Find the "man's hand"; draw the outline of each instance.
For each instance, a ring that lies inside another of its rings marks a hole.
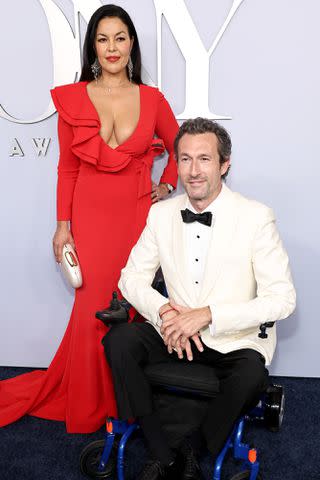
[[[197,333],[189,338],[183,336],[176,341],[175,345],[167,345],[168,352],[171,354],[174,347],[180,359],[184,358],[183,357],[183,351],[185,350],[188,360],[191,361],[193,360],[193,356],[192,352],[190,338],[194,342],[200,352],[204,350],[200,339],[198,333]],[[161,334],[164,323],[165,324],[168,322],[172,323],[179,315],[179,311],[174,308],[172,302],[164,305],[159,309],[159,315],[162,320]],[[185,307],[180,307],[180,311],[181,309],[190,310]]]
[[[162,321],[162,326],[165,322],[174,321],[174,318],[178,316],[179,312],[172,307],[170,303],[168,303],[160,307],[159,311],[159,315]],[[179,341],[176,350],[179,357],[179,358],[183,358],[183,354],[182,352]],[[170,346],[168,346],[168,352],[171,354],[173,352],[173,348]],[[160,331],[162,331],[162,327],[161,326]]]
[[[180,337],[176,343],[176,345],[178,341],[181,348],[181,351],[185,350],[188,360],[191,361],[193,360],[193,355],[191,345],[191,340],[193,341],[200,352],[203,352],[203,347],[199,334],[192,335],[189,339],[185,337]],[[178,358],[183,358],[183,354],[181,357]],[[176,346],[174,347],[177,348]]]
[[[200,329],[207,326],[212,321],[210,307],[207,307],[192,309],[178,305],[171,301],[168,304],[179,313],[170,319],[164,318],[161,328],[161,332],[163,336],[165,344],[170,348],[175,347],[177,348],[176,341],[182,337],[182,342],[188,343],[183,339],[188,339],[199,333]],[[179,345],[181,348],[181,339]]]

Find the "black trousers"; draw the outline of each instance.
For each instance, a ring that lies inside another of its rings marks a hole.
[[[257,401],[259,395],[267,386],[268,374],[263,356],[255,350],[249,349],[243,349],[224,354],[204,346],[204,352],[199,352],[195,345],[192,345],[193,361],[199,363],[212,366],[220,383],[220,391],[215,398],[210,400],[206,414],[201,426],[208,447],[213,455],[217,455],[228,437],[237,418]],[[146,365],[162,362],[169,362],[166,368],[170,368],[170,362],[181,362],[175,352],[169,354],[163,340],[151,324],[147,323],[122,324],[112,328],[104,338],[103,343],[107,360],[111,366],[118,409],[119,419],[128,419],[134,417],[141,417],[152,414],[154,408],[151,388],[143,370]]]

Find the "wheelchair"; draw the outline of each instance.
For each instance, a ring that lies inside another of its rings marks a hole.
[[[263,422],[266,427],[273,432],[279,431],[283,420],[285,396],[282,386],[271,384],[261,395],[259,402],[254,408],[238,419],[230,435],[215,462],[212,480],[221,480],[223,463],[228,452],[232,453],[234,459],[240,462],[240,472],[233,476],[230,480],[261,480],[257,449],[245,443],[243,439],[245,423],[251,421]],[[145,367],[145,371],[153,390],[155,403],[173,395],[176,409],[180,397],[186,406],[190,408],[191,415],[197,409],[205,408],[208,400],[216,395],[219,389],[219,381],[212,373],[212,367],[203,365],[184,363],[166,369],[162,363]],[[124,472],[125,466],[125,451],[128,440],[139,428],[138,424],[107,417],[105,438],[91,443],[84,448],[80,457],[80,464],[81,472],[89,478],[96,479],[118,478],[118,480],[125,480]],[[96,317],[109,326],[127,322],[130,305],[124,300],[119,301],[115,291],[109,309],[96,313]],[[267,338],[267,328],[271,328],[275,322],[269,322],[260,326],[260,338]],[[169,436],[173,433],[168,431]]]

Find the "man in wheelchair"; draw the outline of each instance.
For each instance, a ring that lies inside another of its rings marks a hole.
[[[123,295],[147,321],[143,323],[122,324],[110,330],[103,340],[106,356],[112,369],[119,415],[121,419],[137,418],[150,451],[150,459],[139,476],[140,480],[169,479],[180,461],[181,479],[190,480],[203,478],[197,460],[197,453],[203,437],[210,452],[216,457],[230,433],[237,418],[253,405],[268,383],[268,372],[264,366],[271,363],[276,343],[276,329],[270,329],[267,336],[259,334],[259,325],[287,318],[295,309],[295,290],[292,283],[287,254],[280,240],[272,210],[264,205],[230,190],[223,181],[230,167],[231,140],[226,130],[218,124],[207,119],[197,118],[183,123],[174,142],[180,180],[186,193],[156,204],[151,208],[144,231],[131,253],[126,266],[122,271],[119,287]],[[145,372],[145,367],[165,362],[168,370],[179,362],[190,362],[210,366],[219,381],[218,393],[209,402],[199,428],[191,432],[179,448],[179,454],[172,448],[154,405],[150,383]],[[161,265],[168,297],[152,288],[154,274]]]

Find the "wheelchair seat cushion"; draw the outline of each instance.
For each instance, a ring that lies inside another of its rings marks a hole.
[[[152,386],[160,387],[177,392],[181,391],[208,397],[214,397],[219,391],[219,381],[213,368],[208,366],[197,363],[189,363],[183,362],[179,363],[175,362],[164,362],[147,366],[144,370]]]

